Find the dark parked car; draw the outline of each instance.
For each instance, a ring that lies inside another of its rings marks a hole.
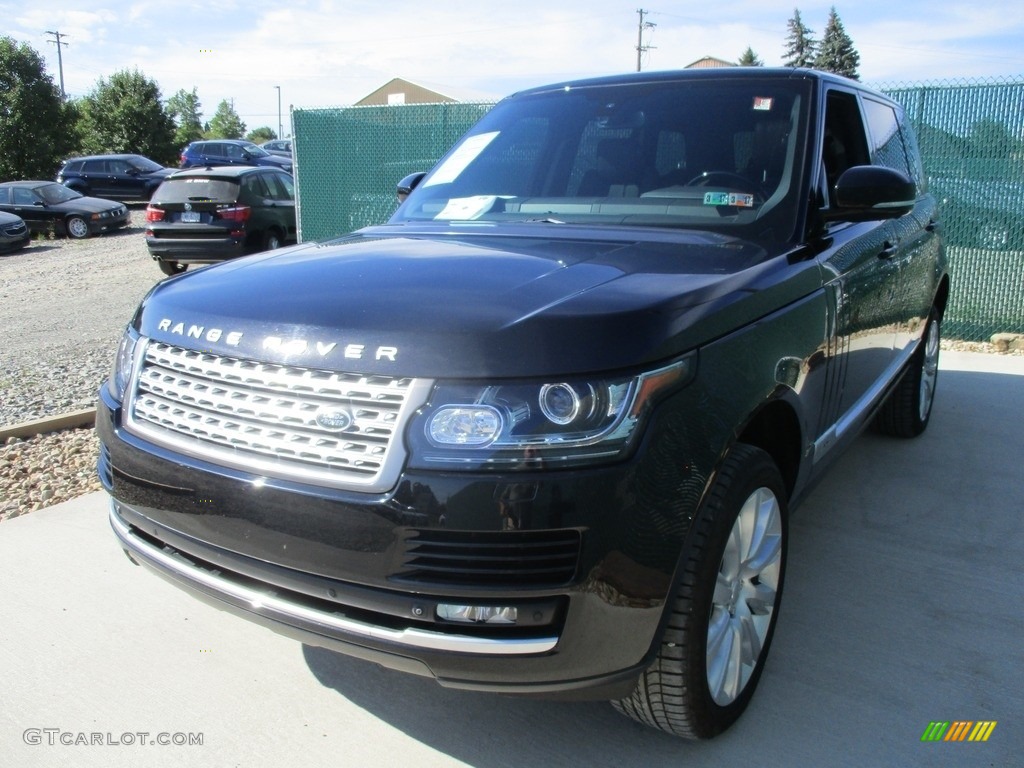
[[[0,253],[7,253],[19,250],[24,247],[30,242],[31,236],[27,226],[22,218],[16,215],[0,211]]]
[[[99,393],[100,479],[112,496],[110,522],[127,554],[199,597],[309,643],[467,690],[612,699],[620,712],[689,739],[711,737],[731,725],[747,707],[765,665],[784,590],[789,514],[866,425],[909,439],[928,427],[937,380],[940,328],[950,286],[936,202],[926,191],[914,134],[899,104],[855,81],[802,69],[722,68],[609,77],[525,90],[497,104],[429,173],[402,180],[405,201],[387,224],[166,280],[147,296],[123,335],[113,375]],[[898,466],[877,466],[863,482],[901,480]],[[819,663],[839,663],[825,643]],[[860,599],[853,584],[837,600]]]
[[[222,166],[231,165],[269,166],[292,172],[292,158],[270,153],[252,142],[240,140],[205,140],[192,142],[183,150],[180,160],[181,168]]]
[[[289,174],[277,169],[239,166],[195,169],[177,172],[163,183],[154,194],[146,211],[146,240],[149,251],[165,274],[172,275],[185,271],[187,265],[222,261],[242,254],[274,249],[296,240],[296,227],[293,180]]]
[[[277,139],[264,142],[259,145],[266,151],[272,154],[276,154],[289,157],[290,158],[292,154],[292,139]]]
[[[51,181],[15,181],[0,184],[0,210],[15,214],[23,219],[32,233],[46,234],[52,232],[59,235],[64,234],[72,238],[82,238],[126,227],[130,222],[129,211],[124,205],[104,199],[83,196],[61,184]]]
[[[160,183],[176,170],[164,167],[144,156],[135,154],[110,154],[66,159],[56,177],[56,181],[82,194],[117,200],[148,200]]]

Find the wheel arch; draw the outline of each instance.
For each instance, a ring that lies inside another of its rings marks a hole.
[[[793,406],[781,397],[769,402],[757,412],[745,426],[736,441],[759,448],[764,451],[773,459],[781,474],[790,498],[793,496],[799,475],[802,451],[802,431],[797,413]]]

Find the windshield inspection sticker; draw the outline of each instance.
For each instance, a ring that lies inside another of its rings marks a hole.
[[[753,109],[757,111],[771,111],[773,100],[771,97],[754,97],[753,105]]]
[[[754,207],[754,196],[749,194],[722,192],[707,192],[704,196],[703,205],[717,206]]]

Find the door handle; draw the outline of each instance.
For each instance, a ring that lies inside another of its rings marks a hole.
[[[891,259],[897,252],[897,245],[888,241],[883,244],[883,249],[879,252],[878,257],[882,259]]]

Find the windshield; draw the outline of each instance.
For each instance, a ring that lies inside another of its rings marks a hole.
[[[728,231],[755,226],[761,237],[789,238],[796,222],[810,86],[806,81],[790,79],[724,78],[568,88],[514,96],[496,105],[426,177],[392,218],[392,223],[419,221],[543,221],[565,223],[687,227]]]
[[[35,193],[41,197],[46,204],[55,204],[69,201],[81,198],[82,195],[61,184],[53,183],[49,183],[34,188]]]
[[[131,166],[141,172],[151,172],[160,170],[164,167],[143,156],[133,156],[128,161]]]
[[[255,144],[244,144],[244,150],[254,157],[264,157],[269,156],[269,153],[261,147]]]

